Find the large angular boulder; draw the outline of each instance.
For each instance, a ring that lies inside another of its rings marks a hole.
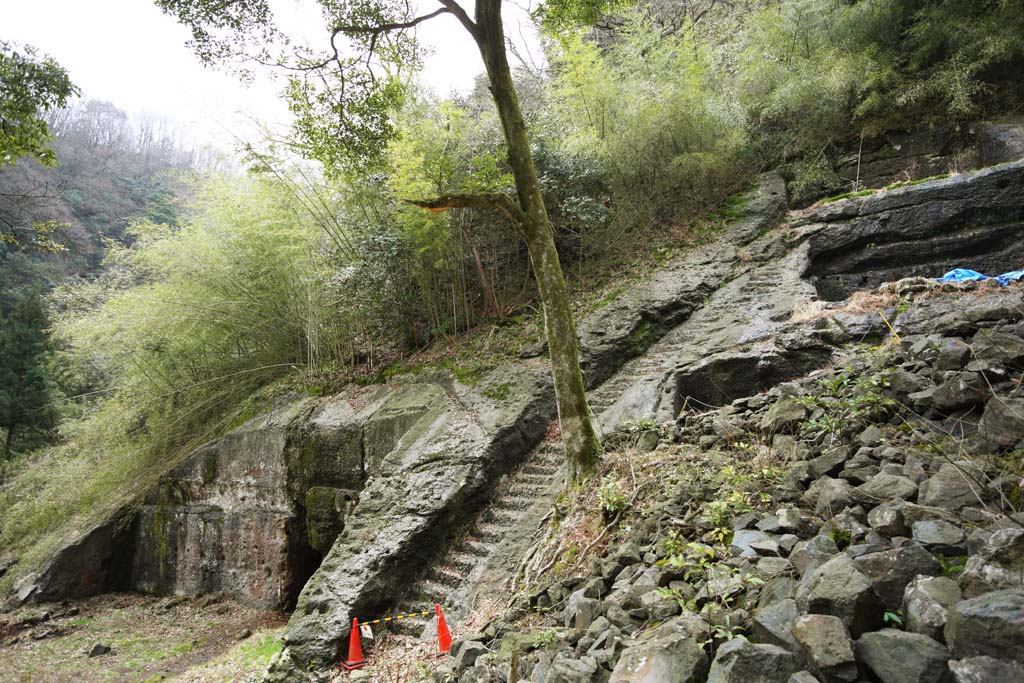
[[[854,654],[853,643],[848,631],[840,619],[826,615],[805,615],[797,618],[792,628],[792,633],[804,655],[824,682],[840,681],[851,682],[857,680],[858,668]]]
[[[881,599],[887,610],[899,610],[902,606],[905,587],[919,575],[935,576],[941,573],[941,566],[937,559],[921,546],[912,544],[892,550],[864,555],[855,559],[858,567],[870,580],[875,591]]]
[[[950,657],[948,650],[939,643],[923,635],[888,629],[863,635],[856,643],[857,659],[883,683],[953,683],[953,678],[947,664]]]
[[[957,603],[950,611],[945,630],[945,639],[954,656],[959,659],[982,656],[1011,659],[1024,665],[1024,589],[1007,589],[987,593]]]
[[[627,648],[622,654],[611,675],[609,683],[660,683],[665,680],[681,683],[703,683],[708,673],[709,661],[703,649],[694,639],[675,636],[664,636],[657,638],[645,639]]]
[[[979,424],[979,432],[990,442],[1004,448],[1013,448],[1024,439],[1024,398],[1008,398],[996,396],[988,401]]]
[[[983,479],[976,466],[969,462],[944,463],[936,474],[920,485],[918,500],[921,505],[938,507],[950,510],[958,510],[966,506],[978,505],[984,490]]]
[[[989,591],[1010,588],[1024,588],[1024,529],[1016,528],[1008,528],[993,533],[979,552],[969,559],[959,581],[965,597],[974,597]]]
[[[910,479],[904,476],[881,473],[871,478],[865,483],[857,487],[854,491],[854,501],[863,504],[873,506],[896,499],[912,500],[918,495],[918,486]]]
[[[736,638],[725,643],[718,649],[706,683],[788,683],[790,676],[800,670],[799,657],[780,647],[764,644],[755,644],[741,638]]]
[[[871,581],[854,561],[845,555],[837,555],[814,570],[798,589],[796,600],[802,612],[835,616],[841,619],[854,637],[881,627],[883,622],[884,605],[874,588]]]
[[[925,635],[939,642],[945,642],[944,629],[948,619],[949,610],[962,599],[960,588],[953,579],[941,576],[919,576],[907,586],[903,600],[904,623],[908,631]]]
[[[800,652],[799,646],[793,634],[792,629],[799,613],[796,603],[793,599],[784,599],[756,610],[752,617],[751,633],[757,642],[775,645],[793,652]]]
[[[1024,668],[1012,662],[1000,660],[987,656],[949,661],[949,667],[957,683],[1007,683],[1019,681],[1024,681]]]
[[[795,397],[784,396],[769,408],[762,420],[761,425],[762,432],[771,435],[788,430],[794,427],[807,416],[807,407]]]

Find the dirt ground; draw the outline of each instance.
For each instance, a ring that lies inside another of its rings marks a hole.
[[[148,597],[126,594],[113,594],[62,604],[39,605],[0,615],[0,683],[117,683],[163,681],[209,683],[257,681],[271,658],[280,648],[279,633],[286,621],[286,615],[250,609],[233,602],[212,597],[193,599]],[[92,657],[87,656],[96,643],[111,647],[110,653]]]

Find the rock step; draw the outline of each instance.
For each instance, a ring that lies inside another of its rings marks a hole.
[[[431,617],[417,617],[388,622],[387,627],[390,632],[398,635],[411,636],[418,639],[421,638],[425,630],[430,623]]]
[[[464,576],[468,576],[475,568],[481,557],[485,557],[485,555],[478,555],[469,552],[464,542],[449,550],[443,559],[443,565],[451,568],[452,572]]]
[[[507,526],[501,525],[483,523],[479,524],[473,535],[481,542],[492,546],[503,540]],[[493,548],[493,547],[488,549],[488,556]]]
[[[542,486],[546,486],[551,481],[553,474],[537,474],[525,473],[519,475],[516,479],[517,482],[521,482],[527,484],[534,484]]]
[[[559,467],[559,463],[555,463],[531,462],[523,468],[522,472],[525,474],[537,474],[550,475],[555,473]]]
[[[452,587],[428,577],[424,577],[417,581],[413,586],[411,592],[411,599],[415,602],[426,602],[432,605],[436,603],[444,604],[447,595]]]
[[[452,547],[444,556],[441,564],[445,567],[449,568],[453,571],[465,576],[475,568],[478,557],[472,554],[467,551],[465,542],[461,542]]]
[[[480,518],[481,522],[506,527],[514,525],[521,517],[521,514],[515,510],[500,510],[493,505],[484,511]]]
[[[489,556],[492,549],[490,545],[477,538],[471,537],[459,544],[459,547],[465,551],[465,553],[477,560]]]
[[[521,491],[517,490],[516,494],[504,496],[493,503],[491,509],[502,511],[508,511],[512,510],[521,511],[532,505],[536,498],[536,495],[525,494]]]
[[[426,575],[427,580],[451,587],[457,587],[463,584],[466,579],[464,574],[444,565],[433,567]]]

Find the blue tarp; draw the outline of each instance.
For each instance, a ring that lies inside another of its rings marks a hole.
[[[944,283],[987,280],[992,278],[976,271],[968,269],[957,268],[948,272],[942,277],[937,279],[938,282]],[[1002,286],[1007,286],[1012,282],[1019,281],[1024,279],[1024,270],[1018,270],[1002,274],[993,278]]]
[[[1015,271],[1012,271],[996,277],[999,284],[1003,286],[1008,286],[1011,281],[1019,281],[1024,279],[1024,270],[1019,270]]]

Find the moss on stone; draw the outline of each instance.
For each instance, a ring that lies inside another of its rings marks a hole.
[[[217,473],[217,454],[215,450],[206,454],[202,474],[202,480],[204,484],[210,484],[216,479]]]
[[[511,384],[507,382],[495,386],[489,387],[481,392],[485,397],[501,401],[507,399],[511,392]]]
[[[634,355],[639,354],[646,350],[657,338],[657,333],[653,324],[646,320],[642,320],[630,334],[628,343],[630,350]]]
[[[306,509],[306,523],[310,546],[322,554],[327,554],[337,537],[344,528],[344,510],[339,507],[339,498],[343,498],[344,491],[336,488],[318,486],[308,489],[305,497]]]

